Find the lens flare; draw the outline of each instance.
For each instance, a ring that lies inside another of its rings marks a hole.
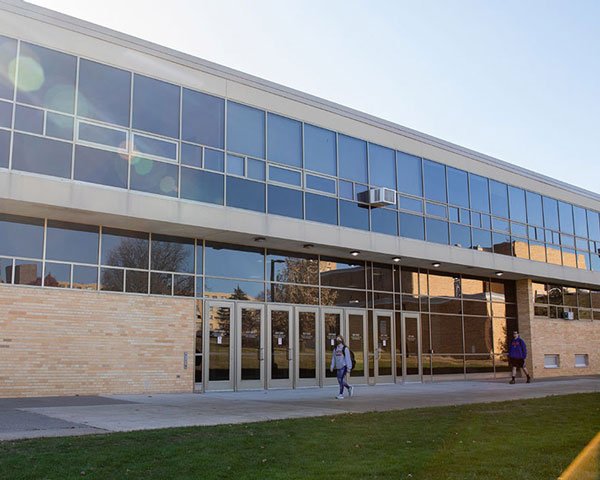
[[[152,171],[154,162],[148,159],[137,157],[132,157],[132,164],[135,170],[138,175],[147,175]]]
[[[160,186],[160,190],[165,193],[169,193],[177,191],[177,187],[176,182],[174,178],[170,176],[169,176],[162,178],[159,185]]]
[[[33,58],[25,56],[21,56],[19,59],[18,78],[17,88],[21,91],[26,92],[33,92],[39,90],[45,82],[45,75],[42,66]],[[16,60],[12,60],[9,69],[10,75],[14,83],[16,68]]]

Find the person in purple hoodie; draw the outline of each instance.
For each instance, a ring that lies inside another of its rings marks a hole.
[[[518,331],[514,331],[512,341],[510,342],[508,355],[509,359],[509,366],[512,367],[512,377],[509,383],[511,384],[515,384],[515,379],[517,368],[522,369],[527,378],[526,383],[531,383],[531,378],[525,366],[525,360],[527,356],[527,351],[526,344],[519,336]]]

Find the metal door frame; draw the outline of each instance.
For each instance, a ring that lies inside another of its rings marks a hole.
[[[423,382],[422,348],[422,340],[421,335],[422,331],[421,326],[421,315],[417,312],[403,312],[401,317],[402,333],[402,365],[403,383],[414,382]],[[417,328],[418,374],[414,375],[407,375],[406,348],[406,343],[407,339],[406,334],[406,318],[408,317],[413,318],[417,320]]]
[[[235,328],[236,302],[223,300],[205,300],[203,308],[204,310],[203,333],[203,349],[204,353],[203,364],[203,391],[233,391],[235,386],[234,350],[236,343],[230,340],[235,337]],[[209,380],[211,350],[210,352],[210,309],[212,306],[219,308],[225,307],[230,309],[229,342],[229,380],[225,381]]]
[[[265,334],[266,326],[265,303],[240,302],[236,302],[236,307],[234,320],[235,326],[235,342],[234,363],[235,379],[234,390],[250,390],[265,389],[267,383],[265,354]],[[242,380],[242,342],[241,331],[242,309],[252,309],[260,311],[260,330],[259,353],[258,351],[260,378],[257,380]]]
[[[266,368],[266,389],[275,389],[279,388],[286,389],[290,389],[294,388],[296,378],[295,343],[296,334],[295,323],[295,307],[288,305],[284,305],[268,304],[266,317],[265,321],[266,325],[266,339],[265,346]],[[272,356],[271,356],[273,337],[271,315],[272,311],[283,311],[288,312],[289,331],[288,348],[288,357],[289,379],[272,379]]]
[[[319,386],[338,385],[337,376],[327,377],[327,372],[329,371],[330,365],[327,361],[327,352],[333,350],[330,340],[325,335],[325,314],[332,314],[339,315],[339,320],[340,330],[336,335],[342,335],[345,339],[344,322],[344,309],[341,307],[320,307],[319,321],[320,339],[320,353]]]
[[[374,380],[376,384],[390,383],[394,383],[395,359],[393,353],[393,347],[394,347],[392,331],[393,331],[394,315],[394,310],[373,310],[373,340],[374,344],[373,346],[375,354],[374,355]],[[379,375],[378,371],[379,369],[379,361],[381,357],[381,354],[379,346],[379,326],[377,320],[378,316],[389,318],[389,328],[388,339],[391,364],[390,365],[391,371],[390,375]]]
[[[320,307],[295,306],[294,309],[293,325],[294,335],[293,346],[294,344],[294,354],[293,358],[294,368],[293,375],[294,379],[293,388],[312,387],[316,387],[320,386],[319,380],[320,362],[320,331]],[[304,379],[299,376],[300,361],[299,357],[300,353],[300,338],[299,317],[302,312],[314,313],[315,319],[315,378]]]
[[[349,319],[350,315],[356,315],[362,317],[362,335],[363,353],[362,351],[363,359],[363,368],[364,374],[360,377],[354,377],[352,372],[350,376],[350,384],[367,384],[368,382],[368,321],[367,322],[368,314],[367,309],[348,308],[345,309],[344,328],[345,333],[344,337],[348,345],[350,345],[350,337],[349,339],[350,332]],[[355,355],[358,352],[354,351]]]

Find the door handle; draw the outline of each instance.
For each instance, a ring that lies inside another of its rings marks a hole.
[[[290,361],[291,361],[293,357],[293,353],[291,348],[288,348],[288,355],[287,360]]]
[[[264,348],[260,348],[259,351],[259,360],[262,361],[264,360]]]

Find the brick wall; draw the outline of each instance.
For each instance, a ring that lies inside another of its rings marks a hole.
[[[194,299],[36,288],[0,285],[0,397],[175,392],[192,392],[193,386],[195,326]],[[188,369],[183,366],[184,352],[188,352]]]

